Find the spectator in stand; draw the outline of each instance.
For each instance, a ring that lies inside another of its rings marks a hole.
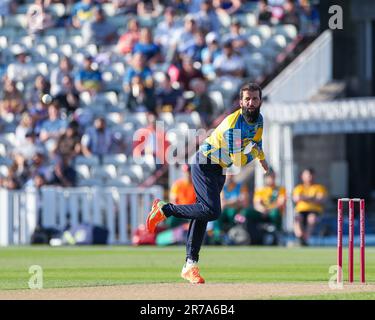
[[[180,84],[182,89],[185,90],[191,90],[191,88],[190,84],[193,79],[197,78],[204,79],[204,77],[201,71],[195,67],[192,58],[188,56],[184,56],[183,58],[182,56],[182,63],[179,72],[178,81]]]
[[[185,103],[183,96],[183,92],[179,89],[175,89],[172,85],[170,77],[168,74],[163,74],[163,76],[161,79],[160,86],[157,91],[156,94],[157,107],[156,108],[158,114],[162,112],[174,112],[172,113],[180,112],[183,110]]]
[[[162,8],[163,8],[160,3],[159,0],[146,0],[142,1],[139,1],[137,7],[137,16],[148,18],[155,18],[159,17],[162,13]]]
[[[15,133],[15,146],[18,147],[23,145],[26,141],[26,133],[31,130],[32,132],[33,126],[32,118],[28,112],[23,112],[19,123],[16,128]]]
[[[295,1],[293,0],[285,0],[284,6],[283,7],[284,11],[280,21],[281,24],[290,24],[294,25],[299,31],[300,25],[300,17],[298,13],[296,8]]]
[[[40,141],[44,143],[46,147],[50,155],[55,152],[57,146],[57,142],[60,137],[66,130],[67,125],[65,120],[62,119],[60,114],[59,105],[56,100],[49,105],[48,110],[48,119],[43,122],[41,127],[40,134]]]
[[[84,59],[83,65],[83,69],[79,70],[75,77],[75,86],[78,92],[82,92],[87,91],[93,96],[103,88],[103,82],[101,73],[98,69],[94,67],[93,61],[93,57],[88,55]]]
[[[147,63],[151,66],[161,61],[161,52],[160,47],[156,44],[154,43],[152,33],[150,29],[148,28],[142,28],[140,32],[140,35],[139,42],[134,45],[133,50],[133,54],[137,53],[141,53],[145,56]]]
[[[296,203],[295,208],[296,214],[294,227],[295,235],[302,246],[306,246],[313,231],[319,219],[323,212],[323,206],[327,197],[327,190],[322,184],[316,184],[314,180],[315,172],[312,168],[304,169],[301,175],[302,184],[296,186],[293,191],[293,201]]]
[[[175,50],[179,34],[183,31],[183,26],[176,18],[176,14],[175,9],[171,7],[166,7],[164,14],[164,20],[160,21],[158,24],[154,34],[155,42],[162,47],[163,54],[168,55],[171,49],[173,51]]]
[[[300,0],[300,34],[306,36],[312,36],[316,35],[319,31],[320,25],[320,21],[319,12],[316,8],[311,5],[309,0]]]
[[[205,33],[211,32],[212,31],[218,33],[220,32],[220,22],[217,14],[213,7],[212,2],[212,0],[203,0],[200,7],[200,11],[194,15],[196,21],[199,29],[205,29]]]
[[[81,142],[82,148],[82,152],[85,157],[97,156],[101,157],[108,154],[111,148],[113,141],[111,130],[106,126],[106,122],[104,117],[97,117],[94,122],[94,126],[88,128],[85,133],[82,137]]]
[[[11,177],[6,177],[6,178],[2,180],[2,187],[9,190],[17,190],[21,189],[21,185],[20,184],[15,177],[9,176]]]
[[[129,20],[127,27],[127,31],[120,37],[118,42],[117,44],[117,48],[120,53],[126,55],[132,53],[135,44],[139,41],[140,35],[140,30],[138,21],[134,18],[133,18]]]
[[[194,42],[191,46],[186,48],[184,52],[180,53],[188,56],[192,59],[193,62],[201,62],[201,56],[202,52],[206,45],[205,40],[205,34],[203,30],[199,30],[195,33],[194,38]]]
[[[221,49],[218,42],[218,34],[211,32],[207,34],[205,39],[207,46],[203,49],[201,53],[202,69],[201,69],[203,74],[208,80],[212,80],[216,77],[215,70],[213,66],[213,62],[221,53]]]
[[[84,23],[89,21],[93,18],[94,14],[94,10],[95,6],[97,6],[94,0],[83,0],[78,2],[73,6],[71,16],[72,21],[72,25],[73,27],[78,29],[83,27]]]
[[[52,70],[50,79],[51,87],[51,95],[54,96],[58,95],[62,90],[63,84],[62,85],[64,76],[68,76],[72,77],[73,75],[73,66],[69,58],[65,56],[63,56],[62,58],[61,56],[59,63],[59,67],[56,68]]]
[[[199,114],[204,127],[208,128],[212,121],[212,116],[214,109],[213,103],[211,99],[207,93],[207,85],[205,80],[198,78],[191,80],[190,86],[194,94],[193,98],[187,102],[186,111],[191,112],[196,110]]]
[[[155,112],[155,97],[152,90],[147,89],[143,80],[140,75],[136,75],[132,78],[130,86],[130,90],[126,96],[126,102],[125,104],[127,109],[132,112]]]
[[[242,4],[242,0],[213,0],[213,5],[218,15],[227,16],[231,17],[232,16],[239,13],[242,13],[241,8]]]
[[[54,27],[55,23],[53,16],[49,11],[45,5],[43,0],[35,0],[33,4],[28,8],[27,14],[27,27],[30,34],[33,35],[44,34],[45,30],[49,28]]]
[[[147,127],[139,129],[134,137],[133,152],[133,157],[137,158],[141,157],[145,155],[151,155],[154,157],[157,169],[161,167],[161,165],[167,163],[167,152],[169,145],[165,132],[160,127],[156,131],[156,116],[152,113],[147,113],[147,121],[149,125]]]
[[[176,38],[172,40],[177,44],[177,52],[180,53],[185,51],[186,49],[194,44],[194,36],[198,29],[196,21],[193,15],[189,14],[185,16],[184,21],[184,28],[175,34]]]
[[[45,153],[46,151],[44,144],[42,143],[38,140],[38,136],[34,130],[33,129],[29,129],[25,134],[25,136],[23,140],[17,143],[17,147],[15,148],[14,153],[15,157],[21,157],[26,161],[31,161],[36,153],[39,151]]]
[[[268,0],[260,0],[258,3],[257,22],[258,25],[266,24],[267,25],[271,25],[272,12],[269,6],[268,5]]]
[[[3,17],[9,16],[15,14],[17,9],[18,4],[14,1],[10,0],[2,0],[0,3],[0,16]]]
[[[59,138],[57,142],[56,155],[60,158],[66,158],[70,160],[74,158],[81,153],[81,136],[79,132],[79,125],[77,121],[72,121],[68,126],[66,130]]]
[[[223,39],[224,43],[228,41],[232,43],[233,48],[236,53],[243,54],[247,54],[245,53],[249,51],[248,50],[249,43],[246,36],[244,32],[242,32],[241,25],[240,21],[236,19],[233,19],[230,25],[230,32],[223,37]]]
[[[153,81],[153,77],[151,69],[146,65],[146,59],[142,53],[135,53],[132,58],[131,65],[128,69],[124,77],[123,82],[123,88],[126,93],[130,93],[131,89],[131,85],[132,79],[136,76],[140,77],[144,83],[145,88],[152,90],[154,85]]]
[[[10,114],[17,115],[21,113],[24,109],[25,105],[22,94],[16,87],[16,83],[8,78],[5,78],[4,85],[4,90],[1,95],[0,102],[0,117],[6,118]]]
[[[231,81],[237,85],[241,82],[241,78],[245,75],[245,64],[243,59],[241,55],[236,54],[233,48],[231,40],[225,42],[223,46],[223,51],[221,55],[217,57],[214,61],[214,66],[217,77],[218,75],[218,80],[222,80],[226,79]]]
[[[254,195],[253,202],[255,211],[252,214],[252,222],[255,223],[264,222],[268,222],[275,226],[277,231],[281,231],[282,227],[282,217],[285,209],[286,201],[286,191],[284,187],[276,185],[276,177],[274,172],[271,170],[265,174],[265,186],[261,188],[256,189]]]
[[[48,164],[45,153],[44,154],[43,150],[38,150],[34,156],[33,157],[29,167],[29,172],[28,179],[25,184],[24,187],[30,187],[34,186],[34,178],[38,175],[43,176],[47,182],[49,180],[52,178],[52,169],[50,165]]]
[[[65,75],[62,80],[62,86],[59,93],[55,96],[55,99],[59,101],[60,107],[66,112],[68,116],[73,113],[74,113],[77,108],[79,108],[80,102],[79,92],[75,88],[73,79],[69,76]]]
[[[32,119],[33,124],[35,131],[35,132],[39,134],[41,127],[42,123],[48,118],[48,107],[51,103],[53,99],[50,95],[46,94],[42,96],[42,97],[38,103],[34,105],[30,106],[28,110]]]
[[[21,46],[17,46],[13,51],[17,61],[10,64],[7,70],[7,75],[9,79],[18,82],[27,83],[33,81],[37,74],[37,69],[34,62],[28,60],[29,54],[25,48]]]
[[[117,29],[111,22],[106,19],[103,9],[99,7],[95,7],[93,11],[95,16],[89,21],[83,25],[82,32],[83,40],[85,45],[92,43],[100,47],[104,46],[108,46],[116,43],[118,37],[117,33]]]
[[[61,157],[58,161],[54,167],[52,174],[52,178],[50,182],[50,184],[54,185],[58,185],[64,187],[73,187],[76,185],[77,177],[77,173],[75,169],[70,165],[71,161],[69,157]]]
[[[43,75],[39,74],[35,79],[34,86],[27,91],[26,96],[26,102],[27,100],[29,106],[37,104],[38,102],[44,94],[49,94],[50,92],[50,84],[47,80]]]
[[[28,178],[29,172],[28,173],[27,159],[21,154],[14,153],[13,155],[13,159],[14,159],[12,164],[8,169],[8,178],[14,179],[19,187],[22,187],[25,182],[26,182]]]
[[[115,10],[115,14],[117,15],[121,15],[123,14],[127,15],[128,14],[132,14],[136,15],[137,13],[137,8],[138,0],[113,0],[112,2]]]

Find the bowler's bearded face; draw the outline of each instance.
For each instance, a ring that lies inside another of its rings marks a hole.
[[[241,100],[240,101],[240,106],[242,110],[242,113],[245,119],[248,123],[252,123],[256,121],[260,113],[260,109],[262,101],[259,96],[259,90],[253,91],[245,90],[247,91],[243,91]]]

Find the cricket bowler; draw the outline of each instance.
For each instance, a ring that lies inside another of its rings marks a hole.
[[[176,205],[155,199],[147,219],[147,229],[154,234],[157,225],[172,215],[178,218],[191,219],[187,237],[186,250],[186,261],[181,273],[182,278],[194,284],[200,284],[206,282],[200,274],[198,263],[200,250],[205,234],[208,221],[217,220],[221,213],[220,194],[224,185],[227,171],[229,167],[242,167],[257,158],[264,169],[267,173],[269,168],[262,149],[263,118],[260,112],[262,101],[262,90],[256,83],[250,83],[241,87],[239,94],[240,98],[240,108],[225,118],[209,137],[205,139],[194,156],[194,160],[191,166],[192,179],[196,196],[196,203],[189,205]]]

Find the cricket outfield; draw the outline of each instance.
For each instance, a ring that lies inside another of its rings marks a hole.
[[[366,270],[367,284],[361,285],[357,282],[353,285],[344,284],[343,289],[331,289],[327,283],[333,275],[329,273],[329,267],[336,264],[336,247],[322,248],[246,247],[218,247],[206,246],[202,249],[200,262],[201,272],[207,283],[203,285],[191,285],[182,280],[179,275],[184,259],[184,247],[140,247],[118,246],[62,247],[34,246],[30,247],[9,247],[0,249],[0,299],[178,299],[363,299],[375,299],[375,248],[366,248]],[[30,277],[29,268],[34,265],[40,266],[43,271],[43,289],[30,290],[28,286]],[[355,253],[355,281],[359,280],[359,254],[358,249]],[[344,278],[347,279],[347,269],[344,263]],[[347,262],[347,252],[344,251],[344,261]]]

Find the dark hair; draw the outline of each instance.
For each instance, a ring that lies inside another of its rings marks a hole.
[[[258,84],[254,83],[248,83],[244,85],[243,85],[240,90],[240,99],[242,99],[244,90],[245,91],[252,91],[250,92],[258,91],[259,93],[259,97],[261,101],[262,97],[262,90],[260,86]]]
[[[315,170],[313,168],[309,167],[310,168],[306,168],[302,170],[301,174],[306,171],[310,173],[311,175],[315,175]]]

